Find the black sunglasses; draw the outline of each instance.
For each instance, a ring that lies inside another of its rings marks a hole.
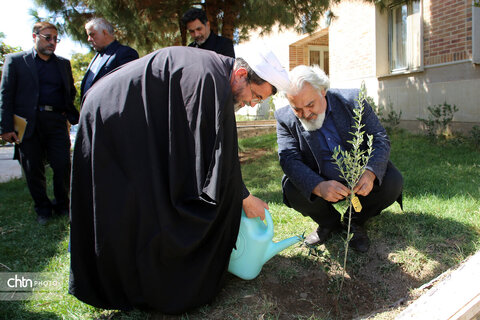
[[[56,37],[57,36],[53,37],[49,35],[45,35],[37,33],[37,35],[43,37],[47,42],[51,42],[52,40],[57,43],[58,43],[62,40],[60,39]]]

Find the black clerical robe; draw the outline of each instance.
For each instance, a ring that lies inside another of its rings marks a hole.
[[[74,149],[71,192],[71,271],[69,292],[90,305],[108,309],[124,309],[137,308],[172,313],[179,313],[211,301],[220,288],[228,266],[229,257],[237,237],[241,213],[242,189],[233,101],[229,79],[233,68],[234,60],[209,51],[183,47],[172,47],[156,51],[99,80],[87,94],[83,106]]]

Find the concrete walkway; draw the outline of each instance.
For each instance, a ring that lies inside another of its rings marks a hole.
[[[10,145],[0,146],[0,183],[6,182],[12,179],[18,178],[22,178],[22,171],[19,162],[16,160],[12,160],[14,151],[13,145],[9,144]]]
[[[418,299],[398,316],[395,320],[422,320],[426,319],[433,320],[475,320],[480,319],[480,251],[467,259],[456,269],[449,270],[435,279],[433,287],[426,292]],[[437,278],[439,283],[435,283]]]

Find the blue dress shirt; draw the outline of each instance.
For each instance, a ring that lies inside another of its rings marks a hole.
[[[339,134],[335,126],[331,112],[331,108],[327,101],[327,108],[325,112],[325,119],[322,127],[314,132],[318,139],[320,145],[320,149],[317,153],[316,157],[321,160],[320,166],[321,176],[328,180],[334,180],[344,182],[344,179],[340,178],[340,173],[337,166],[334,162],[332,156],[335,148],[338,146],[343,150],[344,148]]]

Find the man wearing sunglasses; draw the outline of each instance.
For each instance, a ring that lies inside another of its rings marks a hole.
[[[60,40],[55,26],[47,22],[37,22],[33,28],[33,38],[34,46],[32,50],[7,55],[5,60],[0,88],[0,129],[1,139],[7,142],[15,143],[30,193],[33,199],[38,223],[46,224],[51,217],[53,212],[59,215],[67,215],[69,206],[70,156],[70,141],[67,121],[74,125],[78,122],[79,114],[73,103],[76,92],[69,60],[65,59],[54,54],[57,44]],[[53,171],[54,201],[49,200],[46,192],[45,165],[47,160]],[[14,129],[14,115],[25,118],[28,122],[21,142]]]

